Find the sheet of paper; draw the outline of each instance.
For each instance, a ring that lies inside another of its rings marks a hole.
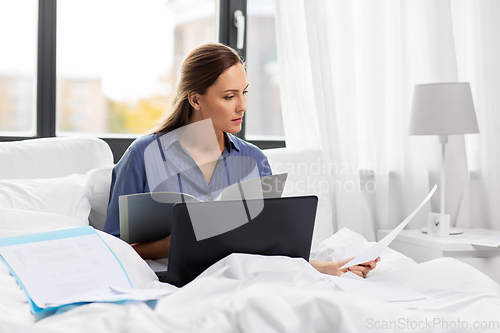
[[[13,270],[35,304],[41,308],[46,308],[59,300],[81,294],[93,293],[96,297],[109,291],[109,286],[124,287],[131,287],[129,280],[119,262],[111,251],[95,231],[94,233],[80,236],[10,245],[0,247],[0,254]]]
[[[463,243],[481,246],[491,247],[495,248],[500,246],[500,236],[476,235],[455,235],[452,237],[448,237],[441,239],[436,239],[436,242],[449,243]]]
[[[403,286],[389,281],[374,282],[364,279],[361,280],[334,276],[330,276],[329,279],[345,292],[362,295],[385,302],[406,302],[426,299],[426,296]]]
[[[163,258],[162,259],[152,260],[150,259],[146,259],[146,261],[150,267],[154,272],[162,272],[167,270],[168,268],[168,258]]]
[[[343,266],[340,268],[345,268],[347,267],[365,263],[376,259],[382,252],[396,237],[425,204],[427,203],[435,192],[438,185],[434,185],[434,186],[430,192],[418,207],[403,221],[392,231],[388,234],[382,239],[366,250],[354,258]]]
[[[362,281],[366,280],[364,278],[350,271],[348,271],[340,276],[342,277],[341,278],[346,278]]]

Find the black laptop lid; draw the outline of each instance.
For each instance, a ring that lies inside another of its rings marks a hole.
[[[265,199],[262,211],[254,219],[234,229],[215,236],[197,241],[192,223],[189,214],[187,204],[183,203],[175,204],[173,212],[169,258],[166,282],[180,287],[190,282],[214,263],[232,253],[241,253],[265,255],[280,255],[292,257],[299,257],[309,260],[313,232],[318,200],[317,196],[293,197]],[[234,211],[235,207],[241,206],[241,201],[214,201],[210,202],[189,203],[189,209],[201,210],[209,216],[213,213],[224,211]],[[247,206],[252,206],[252,200],[247,200]]]

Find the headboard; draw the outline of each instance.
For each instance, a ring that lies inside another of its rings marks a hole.
[[[92,169],[97,168],[111,166],[113,165],[113,156],[110,148],[105,141],[94,137],[57,137],[0,143],[0,179],[36,179],[61,177],[76,173],[82,174]]]

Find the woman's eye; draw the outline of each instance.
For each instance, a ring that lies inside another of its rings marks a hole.
[[[235,96],[226,96],[225,99],[229,100],[233,98]]]
[[[248,91],[244,91],[243,94],[246,96],[248,93]]]

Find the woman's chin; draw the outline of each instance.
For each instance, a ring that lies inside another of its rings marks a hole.
[[[241,131],[241,124],[236,124],[238,125],[234,125],[227,129],[225,132],[232,134],[235,134]]]

